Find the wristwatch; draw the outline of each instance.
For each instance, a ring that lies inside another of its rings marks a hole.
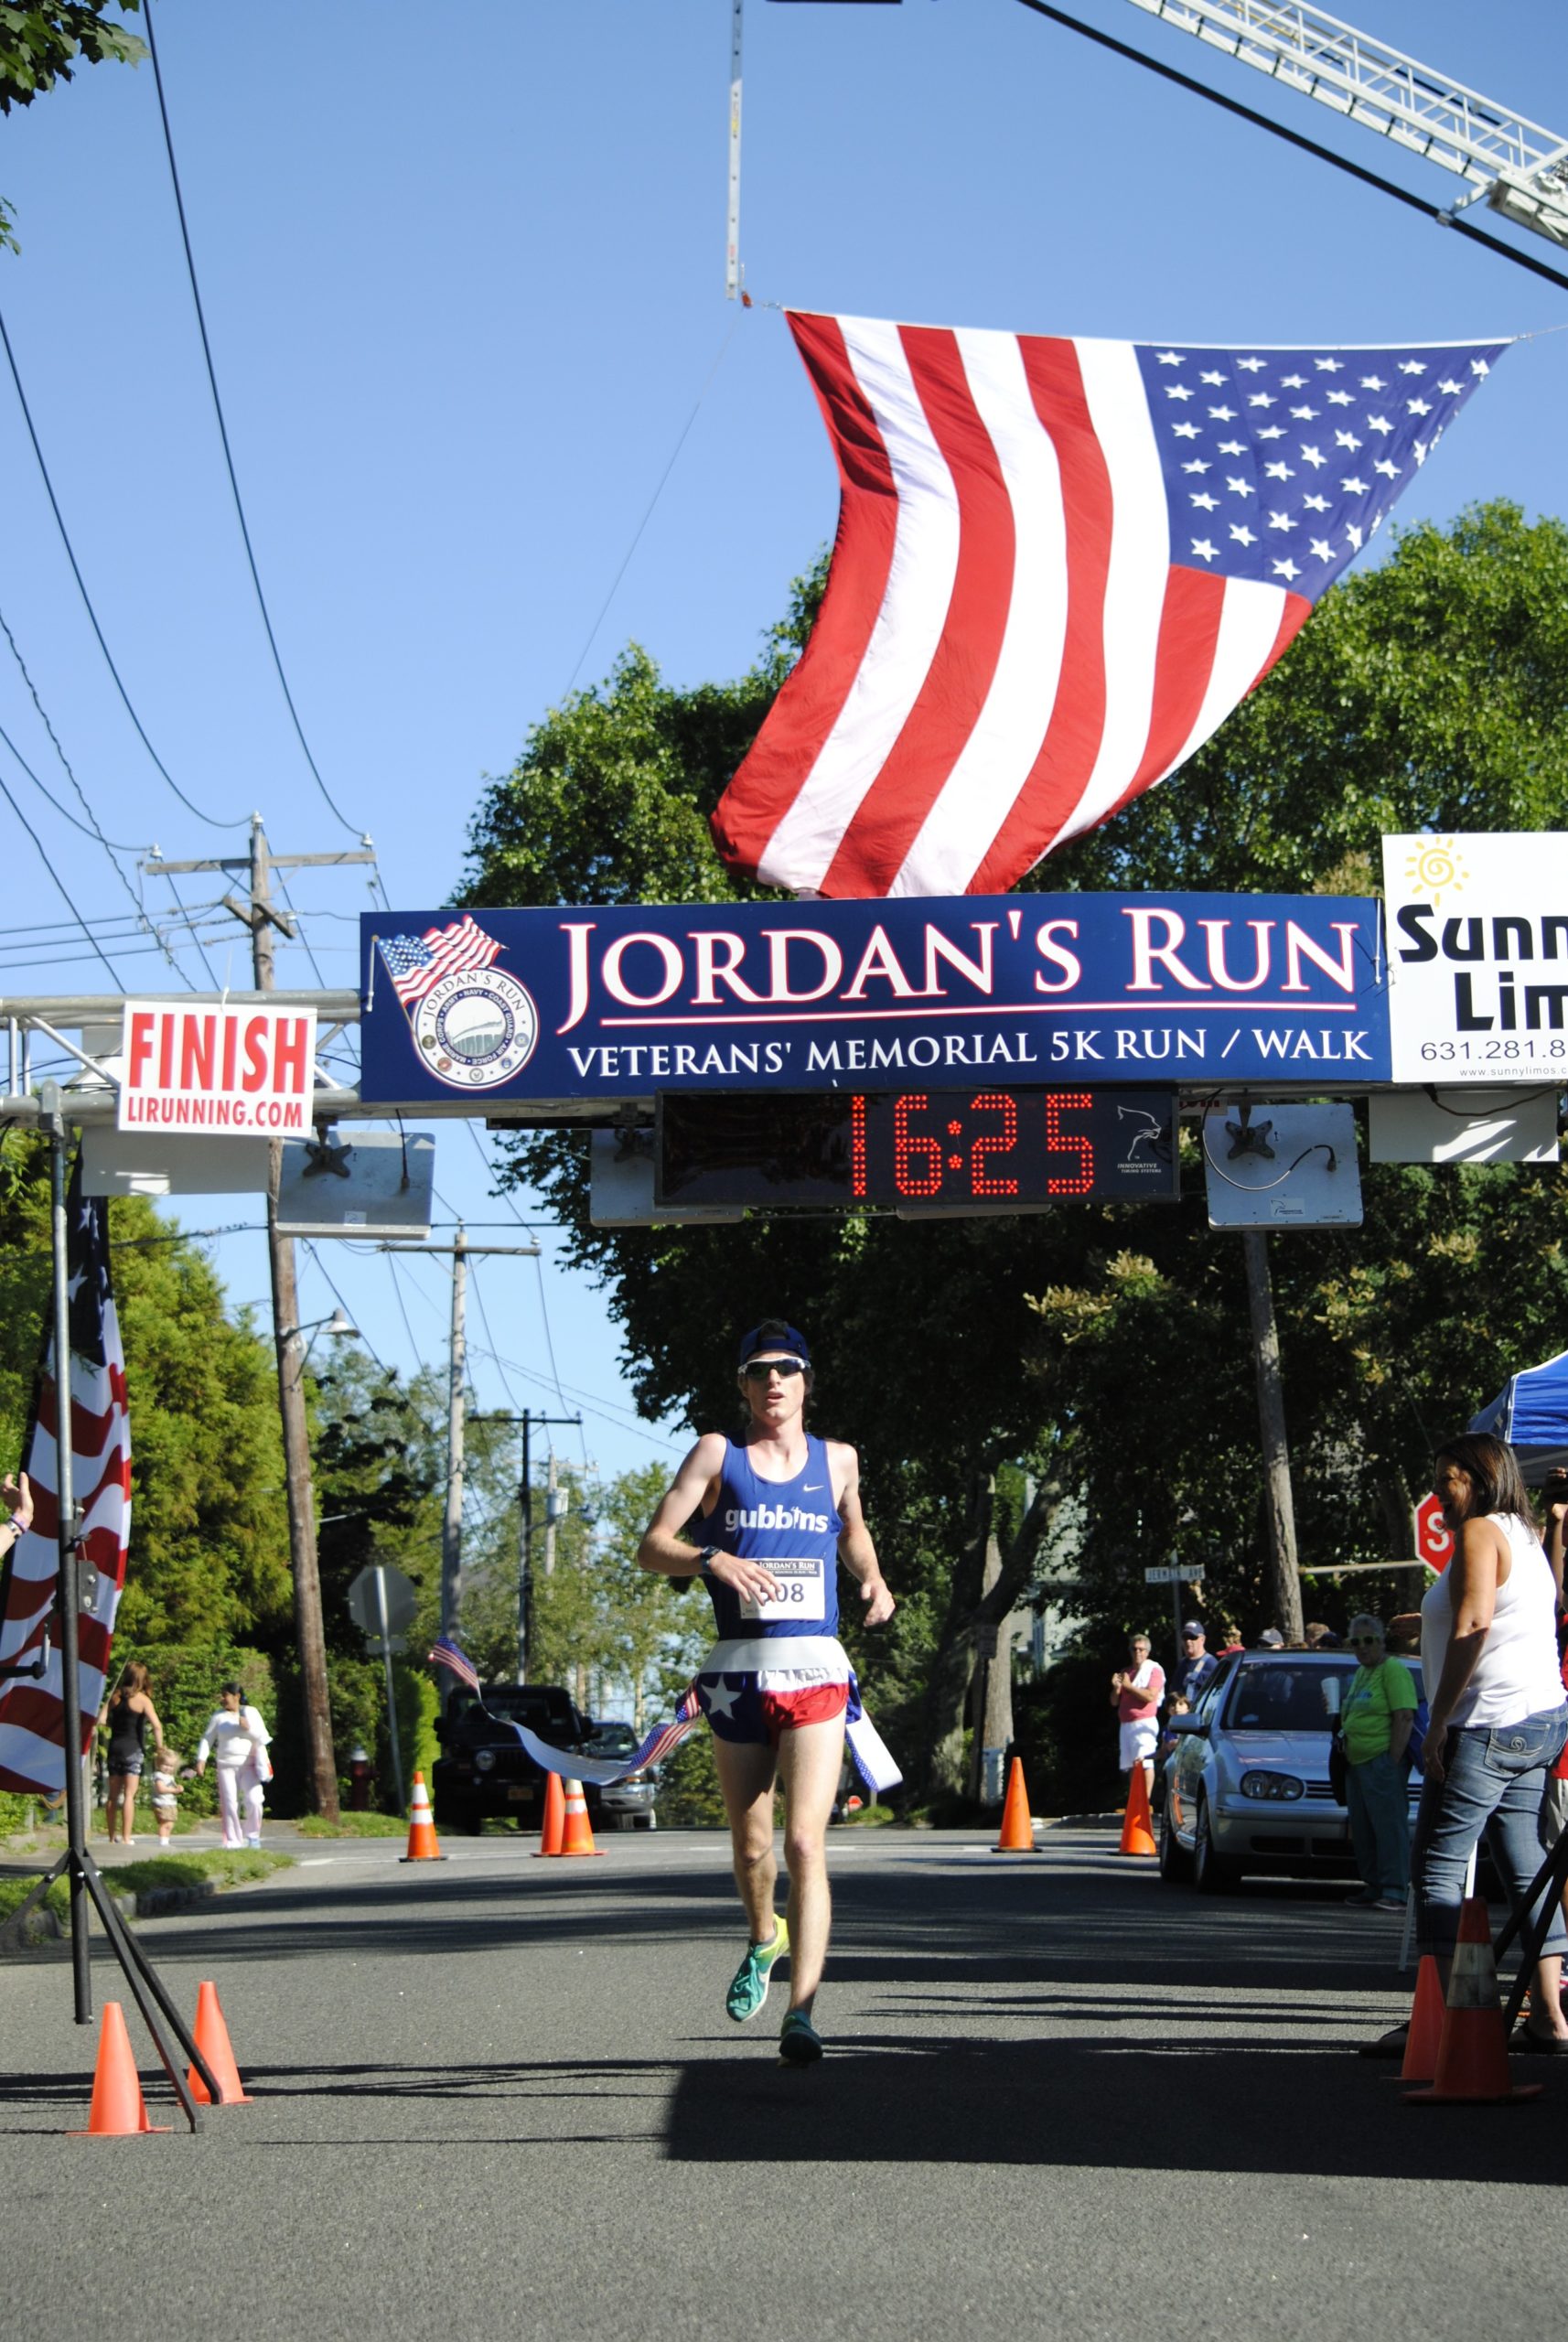
[[[709,1544],[702,1550],[698,1557],[699,1574],[704,1580],[713,1576],[712,1562],[714,1558],[722,1549],[714,1544]]]

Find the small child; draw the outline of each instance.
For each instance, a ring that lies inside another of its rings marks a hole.
[[[171,1842],[180,1789],[177,1776],[181,1760],[177,1752],[166,1746],[155,1757],[155,1768],[151,1775],[151,1804],[157,1829],[159,1845],[166,1848]]]

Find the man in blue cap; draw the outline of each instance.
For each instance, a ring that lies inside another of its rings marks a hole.
[[[704,1433],[686,1456],[638,1550],[641,1567],[675,1577],[703,1576],[714,1605],[717,1640],[695,1680],[699,1703],[710,1724],[734,1848],[735,1875],[749,1924],[749,1946],[725,1997],[728,2015],[744,2023],[763,2008],[775,1963],[789,1955],[791,2002],[780,2032],[780,2055],[792,2065],[814,2063],[822,2051],[811,2014],[825,1960],[832,1912],[824,1850],[854,1689],[852,1667],[838,1639],[837,1563],[857,1581],[867,1625],[885,1624],[896,1608],[862,1514],[855,1449],[806,1432],[803,1420],[813,1380],[807,1341],[783,1319],[764,1319],[739,1344],[737,1380],[747,1419],[739,1439]],[[774,1789],[781,1776],[786,1798],[787,1918],[775,1913]]]

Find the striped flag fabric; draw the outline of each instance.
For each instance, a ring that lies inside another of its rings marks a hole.
[[[408,1009],[415,1005],[435,985],[448,975],[489,966],[502,947],[480,929],[469,914],[457,922],[426,930],[423,937],[404,935],[378,939],[378,944],[400,1002]]]
[[[446,1669],[459,1681],[478,1692],[480,1685],[480,1676],[460,1649],[449,1637],[440,1637],[427,1653],[427,1662]]]
[[[75,1496],[83,1516],[83,1552],[96,1576],[91,1607],[79,1613],[81,1753],[85,1754],[108,1681],[115,1616],[125,1574],[131,1511],[131,1447],[124,1358],[110,1275],[107,1200],[82,1198],[80,1157],[71,1176],[67,1206],[70,1287],[69,1423]],[[36,1506],[31,1528],[0,1564],[0,1667],[34,1664],[42,1655],[58,1584],[59,1400],[51,1327],[46,1340],[22,1467],[30,1478]],[[42,1674],[0,1683],[0,1790],[55,1794],[64,1787],[63,1720],[59,1638],[54,1635]]]
[[[1059,844],[1101,823],[1182,766],[1280,658],[1326,589],[1368,542],[1504,348],[1502,341],[1363,349],[1212,347],[1048,338],[789,312],[789,323],[818,395],[838,460],[842,504],[828,584],[812,636],[713,816],[715,843],[729,865],[797,894],[865,897],[1004,891]]]

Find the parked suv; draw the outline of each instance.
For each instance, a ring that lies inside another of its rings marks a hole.
[[[508,1817],[528,1829],[538,1825],[542,1812],[544,1775],[508,1725],[515,1720],[554,1746],[583,1751],[593,1728],[562,1687],[502,1683],[455,1691],[436,1728],[443,1752],[433,1767],[433,1798],[436,1827],[477,1834],[487,1818]],[[591,1784],[585,1790],[591,1823],[596,1817],[600,1792]]]
[[[1225,1661],[1190,1714],[1169,1720],[1174,1745],[1165,1766],[1165,1796],[1160,1845],[1160,1870],[1166,1881],[1190,1878],[1201,1893],[1222,1891],[1238,1884],[1244,1870],[1304,1875],[1341,1872],[1353,1864],[1347,1809],[1336,1799],[1327,1776],[1331,1735],[1346,1687],[1357,1666],[1351,1654],[1334,1651],[1254,1649]],[[1420,1661],[1405,1657],[1420,1695]],[[1412,1776],[1412,1806],[1419,1794],[1419,1776]]]

